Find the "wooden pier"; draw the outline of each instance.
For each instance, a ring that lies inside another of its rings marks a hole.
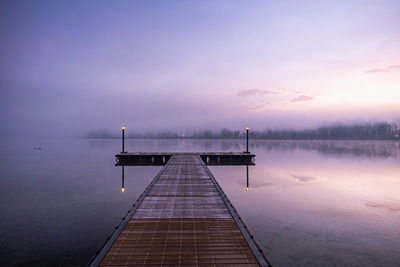
[[[152,153],[122,153],[117,155],[117,165],[152,165],[165,165],[131,209],[121,225],[117,228],[93,260],[89,266],[271,266],[240,217],[206,166],[207,161],[213,165],[219,165],[228,164],[227,157],[231,158],[234,166],[240,162],[254,165],[254,155],[246,153]]]
[[[161,165],[165,165],[173,155],[183,155],[188,153],[166,152],[162,153],[141,152],[137,152],[131,153],[126,152],[124,153],[120,153],[116,155],[116,166],[138,166]],[[202,152],[200,153],[189,153],[198,155],[203,160],[206,165],[221,165],[219,166],[228,165],[254,165],[254,161],[255,155],[250,153],[242,152]]]

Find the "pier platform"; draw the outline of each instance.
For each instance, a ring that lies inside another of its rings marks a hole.
[[[178,155],[182,156],[187,155],[198,155],[203,161],[206,165],[221,165],[219,166],[228,165],[254,165],[254,161],[255,155],[250,153],[242,152],[204,152],[196,153],[166,152],[162,153],[142,152],[126,152],[115,155],[116,159],[116,166],[142,166],[165,165],[173,155]]]
[[[121,225],[114,232],[93,260],[89,266],[262,266],[271,266],[261,249],[257,244],[233,206],[230,202],[212,174],[206,166],[207,162],[211,165],[223,165],[226,156],[234,159],[234,165],[238,165],[239,161],[254,164],[254,155],[245,153],[181,153],[122,153],[117,155],[117,165],[164,165],[164,166],[131,209]],[[213,157],[218,155],[219,159]]]

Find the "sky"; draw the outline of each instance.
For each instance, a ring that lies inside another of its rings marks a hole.
[[[391,120],[400,116],[400,2],[387,0],[337,1],[103,1],[23,1],[1,0],[0,8],[0,136],[28,135],[37,136],[77,136],[94,129],[120,129],[122,123],[135,132],[167,130],[180,131],[229,128],[240,129],[248,125],[253,129],[278,128],[310,128],[328,121],[346,121],[380,119]],[[24,131],[14,131],[23,127]]]

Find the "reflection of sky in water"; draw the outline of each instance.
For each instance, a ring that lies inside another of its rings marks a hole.
[[[209,167],[275,266],[349,266],[396,266],[400,259],[400,169],[399,144],[393,142],[287,141],[251,141],[250,150],[256,154],[256,166],[249,166],[250,190],[246,192],[246,170],[245,166]],[[11,263],[20,264],[35,263],[50,266],[58,264],[85,265],[90,258],[155,175],[161,167],[125,167],[125,192],[121,192],[121,167],[114,167],[114,154],[120,151],[120,140],[70,140],[14,141],[0,142],[0,190],[1,196],[0,209],[3,218],[0,222],[0,233],[3,238],[1,264]],[[127,140],[126,147],[129,151],[243,151],[245,142],[237,140]],[[31,149],[38,146],[44,147],[41,151]]]
[[[382,265],[395,266],[400,260],[400,167],[397,157],[381,158],[371,154],[370,144],[366,154],[359,153],[355,155],[351,153],[338,156],[330,151],[323,153],[314,145],[315,149],[306,149],[296,148],[279,150],[277,144],[273,150],[266,144],[267,149],[260,144],[252,150],[256,155],[256,166],[250,167],[250,192],[244,192],[245,172],[238,167],[212,167],[212,171],[230,198],[264,247],[268,255],[277,266],[305,265],[351,265],[376,266],[376,262],[382,262]],[[381,153],[382,149],[376,152]]]

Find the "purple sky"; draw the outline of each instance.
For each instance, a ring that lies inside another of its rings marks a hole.
[[[90,129],[118,129],[122,123],[137,131],[164,130],[180,131],[209,128],[242,128],[247,124],[256,129],[271,127],[299,128],[316,126],[322,121],[365,119],[377,118],[390,120],[400,115],[400,1],[130,1],[13,1],[1,0],[0,5],[0,108],[1,136],[7,136],[23,125],[32,135],[79,135]]]

